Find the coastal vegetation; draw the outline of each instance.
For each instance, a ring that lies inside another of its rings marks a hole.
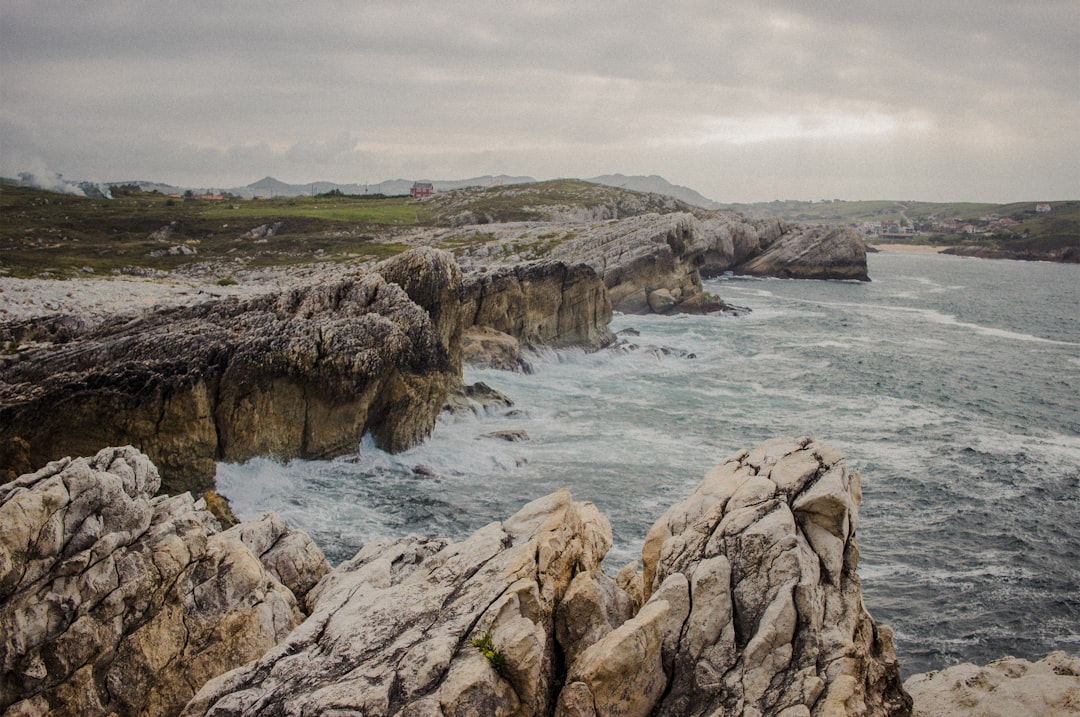
[[[0,179],[0,275],[24,278],[69,278],[77,276],[123,274],[151,275],[187,267],[225,263],[241,269],[319,262],[348,262],[387,258],[406,250],[418,230],[449,230],[434,243],[457,254],[471,252],[495,240],[491,234],[457,228],[510,222],[549,223],[553,226],[524,233],[517,247],[503,243],[492,251],[525,259],[545,257],[577,236],[568,224],[606,221],[650,214],[688,213],[703,218],[717,214],[666,196],[569,179],[533,183],[458,189],[420,200],[409,196],[351,195],[334,192],[312,196],[245,199],[227,195],[166,194],[140,190],[137,185],[114,185],[111,199],[55,193]],[[719,211],[735,211],[750,219],[776,218],[808,224],[840,224],[867,230],[867,224],[903,227],[912,233],[902,241],[1034,253],[1080,250],[1080,201],[1047,203],[1051,211],[1036,211],[1036,203],[994,204],[831,200],[818,202],[778,202],[730,205]],[[868,244],[878,240],[868,233]]]
[[[668,197],[640,193],[573,180],[461,190],[441,194],[424,201],[405,196],[327,194],[314,196],[247,200],[231,197],[207,199],[191,194],[172,196],[119,184],[111,199],[57,193],[0,180],[0,276],[57,278],[109,274],[145,274],[199,264],[225,261],[251,268],[298,263],[379,259],[398,254],[409,247],[400,237],[408,230],[515,221],[542,221],[553,217],[598,218],[634,216],[650,212],[692,211],[689,206]],[[540,256],[575,236],[572,231],[547,232],[540,241],[530,241],[525,253]],[[445,238],[440,244],[451,250],[480,245],[492,237],[473,233]]]

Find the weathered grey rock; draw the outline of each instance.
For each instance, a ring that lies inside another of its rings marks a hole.
[[[176,715],[201,684],[213,677],[256,658],[301,622],[303,616],[294,595],[281,579],[303,592],[329,569],[322,554],[304,534],[292,532],[273,514],[221,533],[213,517],[188,494],[153,497],[160,483],[157,471],[144,454],[130,447],[104,449],[92,458],[64,459],[0,487],[0,708],[5,714]]]
[[[539,715],[548,713],[556,697],[557,659],[555,613],[576,574],[596,571],[611,542],[610,526],[591,504],[574,502],[566,490],[532,502],[507,521],[486,526],[464,542],[454,544],[414,538],[371,544],[327,576],[306,598],[313,615],[285,641],[254,662],[209,682],[186,708],[185,715],[335,714],[424,715]],[[499,669],[471,643],[487,635],[501,657]]]
[[[357,556],[326,576],[306,597],[313,616],[261,659],[209,682],[186,708],[187,715],[321,714],[440,715],[744,715],[910,715],[910,700],[902,690],[888,628],[876,626],[861,603],[854,535],[860,494],[858,474],[847,471],[842,452],[806,439],[781,439],[741,452],[711,472],[688,500],[668,511],[650,533],[643,550],[644,573],[628,565],[614,581],[600,571],[600,560],[610,544],[610,528],[591,504],[574,503],[566,490],[533,502],[505,523],[489,525],[461,544],[413,537],[367,545]]]
[[[865,245],[857,233],[849,229],[805,227],[772,220],[751,224],[734,213],[709,213],[699,217],[688,213],[642,215],[580,229],[576,237],[553,249],[550,256],[569,262],[585,262],[602,276],[615,310],[627,313],[706,313],[729,309],[720,299],[703,290],[701,280],[728,272],[792,278],[837,279],[866,279]]]
[[[725,267],[712,267],[712,273],[730,270],[737,274],[797,279],[818,279],[869,280],[867,272],[865,244],[857,231],[849,227],[817,227],[793,225],[775,222],[782,232],[773,240],[767,232],[759,240],[760,252]]]
[[[662,312],[715,311],[724,307],[721,301],[703,292],[699,269],[705,252],[709,247],[708,237],[701,231],[701,224],[693,215],[685,213],[651,214],[623,219],[619,221],[591,226],[576,237],[551,250],[551,258],[587,264],[603,277],[613,309],[627,313],[648,313],[658,309]],[[656,295],[651,304],[650,295]]]
[[[678,639],[661,663],[670,681],[653,715],[711,714],[718,709],[730,714],[899,715],[910,714],[910,700],[902,691],[889,628],[876,626],[862,604],[857,568],[856,524],[861,493],[858,473],[847,471],[841,452],[804,438],[770,440],[750,452],[742,451],[709,472],[688,500],[671,508],[652,528],[643,547],[643,583],[647,599],[639,615],[621,627],[625,631],[658,600],[671,603],[672,579],[679,578],[691,609]],[[639,642],[650,642],[655,626],[643,625]]]
[[[450,389],[460,376],[460,274],[450,255],[426,249],[403,254],[379,268],[406,286],[389,283],[380,272],[242,301],[224,300],[137,316],[118,317],[63,344],[27,351],[0,364],[0,444],[18,435],[29,443],[31,461],[36,466],[65,455],[91,454],[103,445],[132,444],[149,454],[161,472],[166,493],[212,488],[216,460],[242,461],[254,456],[325,458],[354,451],[363,433],[370,432],[382,448],[397,452],[427,437]]]
[[[1073,717],[1080,713],[1080,657],[1070,656],[1059,650],[1034,663],[1018,658],[1006,657],[982,666],[967,663],[932,672],[912,676],[903,685],[914,700],[913,717],[1011,717],[1021,715],[1037,715],[1041,717]]]
[[[532,369],[529,363],[525,360],[520,342],[512,336],[489,327],[473,327],[465,332],[462,342],[464,363],[474,367],[523,372],[530,373]]]
[[[592,268],[579,263],[571,264],[555,261],[541,261],[507,267],[492,268],[468,274],[465,279],[462,307],[463,324],[467,327],[487,328],[511,336],[527,348],[547,347],[556,348],[571,346],[594,349],[607,345],[614,339],[607,327],[612,317],[612,307],[603,282]]]

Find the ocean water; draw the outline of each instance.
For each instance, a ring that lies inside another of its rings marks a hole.
[[[616,544],[604,564],[613,571],[638,557],[644,534],[666,507],[685,498],[707,470],[732,452],[780,435],[808,435],[840,446],[863,476],[863,497],[858,528],[864,600],[877,621],[893,626],[905,676],[963,661],[984,662],[1008,654],[1035,659],[1056,648],[1080,654],[1080,266],[885,253],[869,255],[870,283],[726,278],[709,282],[708,289],[752,311],[745,316],[616,316],[612,329],[635,328],[634,350],[547,353],[533,357],[533,375],[467,369],[466,381],[483,381],[514,399],[514,411],[443,419],[428,442],[403,454],[387,455],[364,440],[355,455],[331,461],[251,462],[218,467],[218,484],[244,519],[270,509],[313,536],[336,563],[372,539],[416,533],[462,539],[483,525],[509,516],[529,500],[568,486],[577,499],[593,501],[612,521]],[[514,443],[484,435],[503,429],[523,429],[530,439]]]

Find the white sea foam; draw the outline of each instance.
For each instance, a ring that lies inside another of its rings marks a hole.
[[[365,443],[350,462],[258,462],[220,468],[222,488],[243,515],[269,508],[285,511],[342,558],[368,539],[416,532],[462,538],[485,523],[507,517],[531,498],[568,486],[577,499],[594,501],[612,522],[616,543],[606,564],[614,568],[636,558],[647,529],[666,507],[685,498],[707,470],[731,452],[778,435],[811,435],[845,449],[852,467],[862,471],[864,491],[858,528],[866,599],[875,617],[896,627],[899,655],[914,672],[932,668],[942,655],[973,660],[998,657],[1008,630],[1024,632],[1024,650],[1045,652],[1060,636],[1061,603],[1080,592],[1080,525],[1080,399],[1069,388],[1080,384],[1077,325],[1036,307],[1080,303],[1080,287],[1068,282],[1038,282],[1032,271],[1061,272],[1053,267],[1014,266],[1018,280],[1002,280],[1011,267],[992,267],[994,282],[979,278],[985,263],[941,262],[932,257],[880,259],[874,266],[904,268],[900,275],[878,272],[870,285],[732,279],[708,283],[708,288],[753,309],[747,316],[617,316],[611,328],[636,327],[638,351],[544,351],[531,356],[534,375],[467,369],[467,382],[483,381],[515,399],[515,412],[441,419],[430,441],[393,457]],[[524,429],[531,440],[511,443],[482,436],[507,427]],[[997,304],[1012,306],[1029,324],[1000,322]],[[980,632],[970,616],[987,615],[1006,627]]]

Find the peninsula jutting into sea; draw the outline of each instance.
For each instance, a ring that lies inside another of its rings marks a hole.
[[[1066,714],[1080,697],[1076,549],[1080,431],[1074,386],[1078,373],[1076,242],[1068,238],[1080,201],[1018,208],[1021,239],[970,235],[988,249],[1051,252],[1058,264],[869,250],[862,219],[766,217],[591,181],[511,182],[506,178],[453,189],[414,179],[407,197],[312,186],[308,194],[247,199],[231,192],[170,192],[129,182],[75,196],[6,183],[1,187],[0,430],[0,622],[3,626],[1,707],[13,714],[680,714],[869,715],[1020,713]],[[927,208],[883,202],[895,210],[912,226]],[[853,209],[831,201],[817,208],[839,213]]]

